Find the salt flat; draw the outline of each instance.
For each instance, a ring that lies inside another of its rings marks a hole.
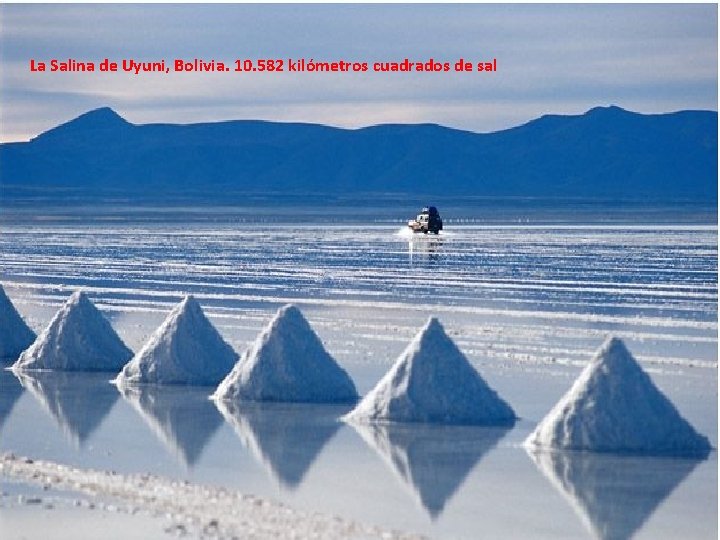
[[[75,289],[82,288],[135,353],[185,293],[193,295],[226,341],[241,355],[282,304],[297,304],[332,355],[352,377],[361,396],[371,389],[430,316],[437,316],[454,342],[521,419],[513,428],[380,428],[362,432],[336,421],[350,409],[340,406],[273,404],[220,409],[206,399],[214,389],[195,389],[182,395],[163,389],[123,394],[103,380],[81,375],[20,380],[5,371],[0,377],[0,451],[86,468],[134,474],[143,473],[225,487],[308,511],[317,511],[386,528],[444,537],[617,538],[715,538],[717,534],[717,453],[704,461],[571,454],[549,458],[528,455],[521,443],[569,386],[608,333],[621,337],[655,382],[699,432],[717,446],[717,227],[697,222],[598,221],[470,223],[449,221],[440,237],[409,237],[397,223],[312,218],[295,221],[286,213],[280,218],[247,220],[224,214],[215,221],[139,220],[132,216],[82,222],[35,220],[4,225],[0,241],[0,282],[34,332],[39,332]]]

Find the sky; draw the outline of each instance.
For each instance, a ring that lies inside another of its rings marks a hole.
[[[689,109],[717,110],[717,4],[462,4],[458,5],[298,4],[144,5],[140,4],[70,5],[4,4],[0,6],[0,142],[27,140],[86,111],[108,105],[132,123],[184,123],[238,119],[311,122],[351,128],[384,123],[432,123],[487,133],[521,124],[544,114],[580,114],[593,107],[614,104],[633,111],[655,113]],[[101,62],[106,57],[112,60],[133,59],[140,61],[215,59],[234,66],[234,59],[302,58],[318,61],[346,60],[373,63],[377,61],[454,62],[461,58],[475,62],[498,59],[495,73],[287,73],[89,73],[30,72],[30,59],[48,62],[52,59]]]

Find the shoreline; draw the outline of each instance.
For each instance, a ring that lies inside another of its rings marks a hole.
[[[41,486],[42,490],[57,499],[57,491],[82,494],[94,498],[94,503],[75,505],[91,509],[98,507],[106,511],[124,514],[129,520],[140,514],[169,519],[172,523],[163,527],[166,533],[187,535],[200,538],[284,538],[288,537],[325,539],[350,538],[366,539],[375,538],[394,540],[424,538],[419,535],[388,530],[323,513],[300,511],[281,503],[229,489],[174,480],[150,474],[125,475],[110,471],[77,468],[59,463],[17,456],[11,453],[0,454],[0,475],[28,485]],[[39,501],[37,508],[48,508]],[[38,501],[27,499],[25,503]],[[114,502],[105,504],[108,499]]]

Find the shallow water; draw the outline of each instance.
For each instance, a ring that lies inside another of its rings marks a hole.
[[[550,368],[534,371],[505,369],[500,373],[488,368],[484,374],[524,417],[512,429],[438,426],[350,426],[338,421],[347,406],[275,404],[216,404],[207,398],[211,389],[145,388],[121,392],[102,374],[39,373],[18,378],[6,370],[0,376],[0,450],[81,466],[125,472],[146,472],[228,487],[287,502],[296,507],[335,513],[365,522],[442,537],[473,538],[482,533],[494,537],[574,538],[583,537],[616,538],[712,538],[716,526],[717,453],[704,461],[577,454],[529,454],[520,445],[540,417],[566,388],[575,373]],[[691,373],[682,377],[694,395],[673,384],[678,375],[663,375],[655,379],[679,405],[703,394],[710,401],[716,389],[707,378]],[[712,432],[709,415],[699,416],[680,407],[702,432]],[[531,400],[522,398],[533,388]]]
[[[39,331],[74,288],[84,287],[130,347],[137,350],[184,292],[193,292],[225,338],[241,353],[282,303],[297,302],[332,353],[351,374],[362,394],[371,388],[430,314],[438,315],[451,336],[488,381],[522,416],[512,429],[428,426],[356,428],[337,421],[344,407],[270,404],[219,407],[206,398],[213,389],[143,389],[121,393],[108,382],[113,374],[38,374],[18,378],[8,371],[0,371],[0,450],[86,467],[158,474],[226,486],[312,510],[335,513],[366,522],[443,537],[622,538],[715,538],[717,534],[717,453],[702,461],[571,454],[529,455],[520,444],[569,385],[608,332],[621,336],[686,418],[717,447],[717,227],[688,220],[675,224],[593,222],[464,224],[460,218],[438,237],[407,237],[396,223],[375,223],[362,228],[308,218],[292,223],[285,213],[281,223],[242,225],[223,215],[215,223],[139,222],[127,214],[89,223],[9,223],[0,236],[0,280],[24,317]]]

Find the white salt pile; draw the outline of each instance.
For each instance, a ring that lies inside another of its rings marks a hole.
[[[442,326],[436,318],[431,318],[415,337],[385,376],[344,419],[353,422],[420,422],[450,424],[501,425],[511,424],[517,419],[512,408],[491,389],[445,332]]]
[[[292,402],[336,403],[354,401],[358,396],[354,384],[348,375],[329,354],[298,308],[289,305],[280,309],[271,321],[217,389],[212,398],[223,400],[242,400]]]
[[[128,349],[115,332],[108,321],[97,309],[83,292],[76,292],[56,314],[48,325],[29,348],[24,351],[12,368],[17,371],[39,369],[75,371],[118,371],[132,355],[132,351]]]
[[[711,448],[707,438],[697,433],[653,382],[627,349],[620,339],[610,337],[602,346],[571,387],[524,442],[530,448],[546,447],[589,451],[696,457],[706,457]]]
[[[0,286],[0,360],[16,360],[22,351],[32,344],[36,337],[35,333],[27,326],[6,294],[1,284]]]
[[[115,381],[117,385],[150,383],[159,384],[173,384],[206,386],[217,385],[231,370],[238,357],[234,350],[227,344],[204,314],[200,305],[192,296],[187,295],[171,312],[142,348],[122,369]]]

